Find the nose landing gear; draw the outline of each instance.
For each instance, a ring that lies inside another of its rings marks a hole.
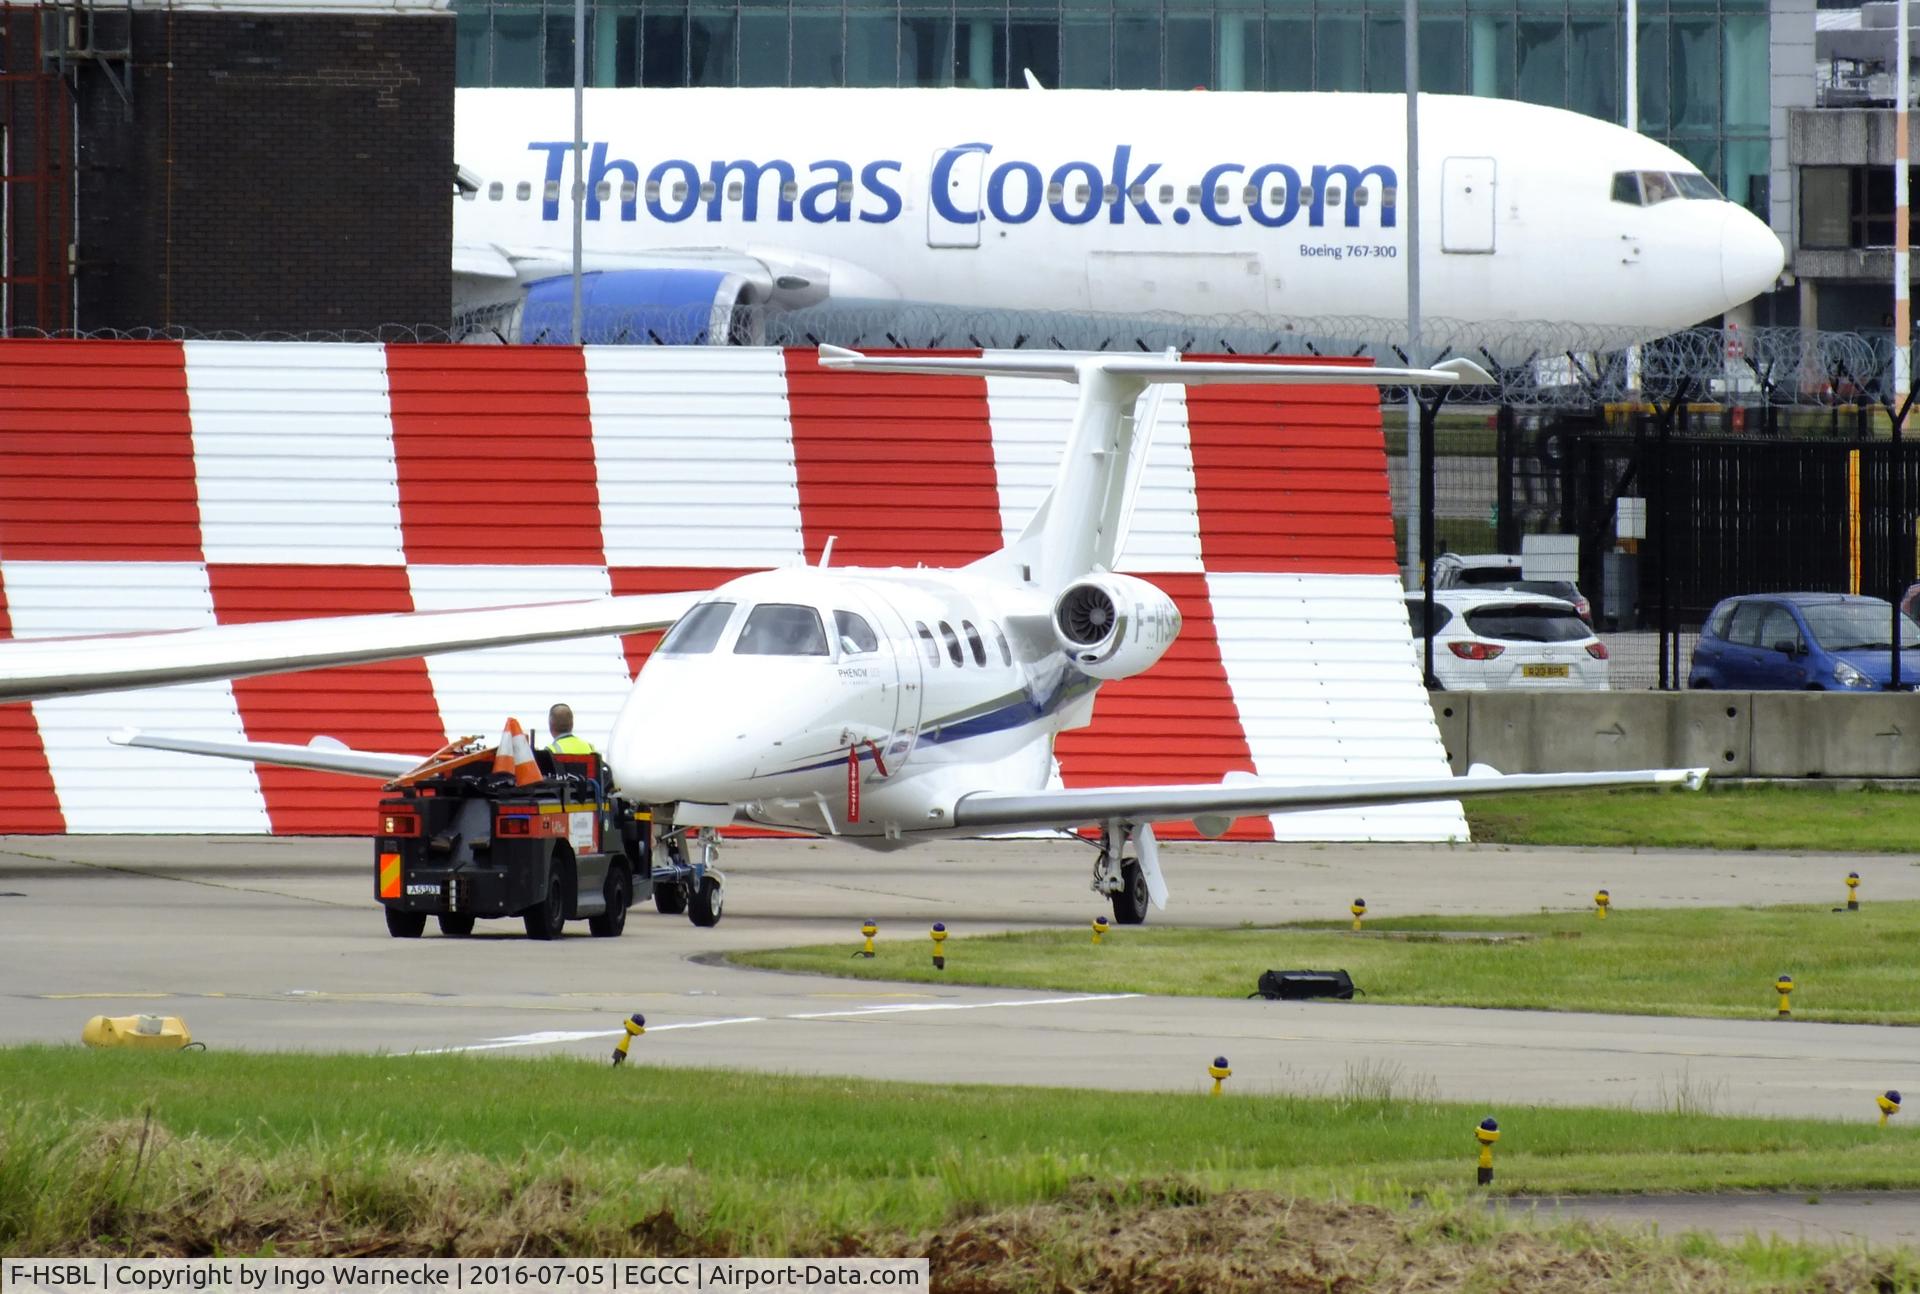
[[[662,860],[653,869],[653,890],[656,909],[663,914],[673,915],[686,914],[694,925],[709,928],[718,924],[723,913],[725,878],[715,865],[719,850],[718,832],[710,827],[673,829],[669,826],[663,831],[659,856]],[[689,861],[689,833],[697,861]]]

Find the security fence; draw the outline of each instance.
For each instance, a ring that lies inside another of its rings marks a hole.
[[[1408,347],[1406,322],[1356,317],[1175,317],[968,309],[883,302],[836,303],[787,312],[741,305],[586,308],[582,338],[595,343],[798,346],[827,343],[871,350],[949,348],[1177,351],[1194,354],[1363,358],[1393,365],[1472,357],[1494,378],[1493,385],[1450,389],[1433,420],[1435,551],[1519,553],[1528,533],[1579,535],[1581,583],[1612,654],[1614,687],[1684,687],[1693,634],[1713,603],[1730,594],[1795,588],[1900,595],[1915,567],[1911,503],[1920,503],[1920,453],[1904,439],[1904,411],[1893,404],[1893,350],[1888,336],[1778,328],[1695,328],[1650,340],[1620,329],[1537,321],[1490,324],[1426,319],[1418,349]],[[396,325],[362,332],[317,331],[246,336],[247,340],[431,342],[473,345],[564,341],[572,335],[570,311],[515,304],[464,315],[449,326]],[[1407,467],[1407,391],[1382,394],[1396,517],[1410,516],[1418,479]],[[96,335],[224,340],[243,335],[157,329]]]

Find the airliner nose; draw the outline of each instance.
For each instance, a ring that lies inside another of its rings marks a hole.
[[[1730,203],[1722,224],[1720,241],[1723,294],[1728,307],[1743,304],[1772,286],[1785,266],[1785,249],[1777,235],[1755,215]]]

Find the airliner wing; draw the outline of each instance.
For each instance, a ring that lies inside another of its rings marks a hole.
[[[0,703],[360,664],[446,652],[656,630],[672,625],[704,592],[693,591],[462,610],[301,619],[181,630],[80,637],[28,639],[0,643]]]
[[[1250,779],[1213,785],[1172,785],[1067,789],[1020,793],[976,792],[959,798],[953,816],[954,827],[990,832],[1096,825],[1115,820],[1136,824],[1193,819],[1223,819],[1325,809],[1464,799],[1497,794],[1586,788],[1681,785],[1696,789],[1705,782],[1705,768],[1609,772],[1504,775],[1477,771],[1463,777],[1346,783],[1291,784]]]
[[[320,738],[309,746],[264,742],[210,742],[142,733],[131,728],[113,733],[109,739],[116,745],[169,751],[388,780],[401,776],[422,765],[423,756],[356,751]]]

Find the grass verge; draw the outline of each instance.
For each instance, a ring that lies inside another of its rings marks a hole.
[[[1677,790],[1594,791],[1486,797],[1463,802],[1473,838],[1478,843],[1577,846],[1619,846],[1737,850],[1912,853],[1920,850],[1920,794],[1869,787],[1845,790],[1815,786],[1717,786],[1710,782],[1706,793]]]
[[[1790,1245],[1733,1247],[1606,1237],[1572,1225],[1514,1230],[1472,1202],[1473,1124],[1485,1111],[1408,1099],[1380,1076],[1359,1076],[1333,1097],[1098,1096],[1072,1091],[928,1086],[611,1066],[572,1060],[217,1054],[145,1055],[21,1047],[0,1051],[0,1087],[21,1098],[0,1122],[0,1251],[9,1254],[930,1254],[941,1291],[1091,1288],[1109,1290],[1650,1289],[1910,1287],[1920,1276],[1911,1256],[1869,1259]],[[1920,1134],[1865,1125],[1544,1108],[1501,1110],[1500,1189],[1529,1192],[1920,1186]]]
[[[851,959],[846,944],[735,953],[733,961],[764,968],[866,978],[1105,992],[1245,997],[1264,968],[1345,968],[1365,992],[1366,1002],[1762,1019],[1775,1014],[1774,978],[1788,972],[1798,984],[1792,1003],[1795,1019],[1843,1023],[1920,1024],[1920,1003],[1913,991],[1912,931],[1920,924],[1920,901],[1869,903],[1853,914],[1808,906],[1634,910],[1628,902],[1603,923],[1588,912],[1476,918],[1453,916],[1368,920],[1368,934],[1357,938],[1336,922],[1222,931],[1144,927],[1113,930],[1096,950],[1083,929],[949,937],[945,971],[933,970],[925,940],[880,940],[873,960]],[[1529,939],[1442,940],[1438,931]]]

